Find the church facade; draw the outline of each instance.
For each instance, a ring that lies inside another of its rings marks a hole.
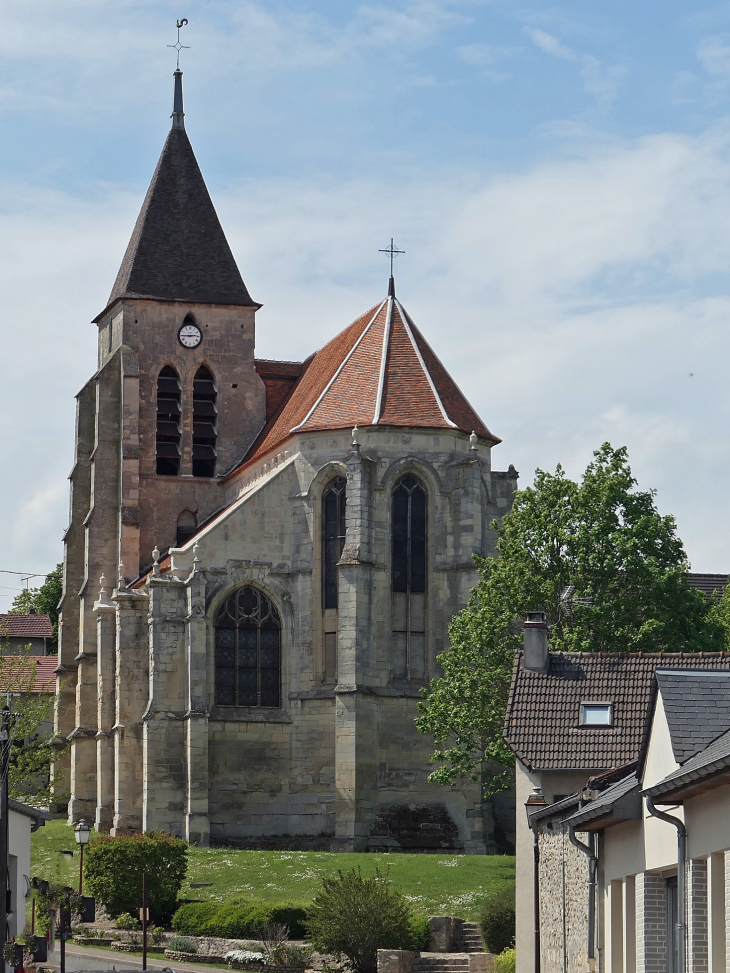
[[[173,122],[107,306],[98,317],[98,370],[80,392],[61,612],[56,731],[72,741],[68,759],[70,821],[84,817],[113,834],[158,828],[199,843],[348,850],[496,851],[494,821],[473,783],[447,788],[428,783],[433,740],[415,730],[420,691],[438,672],[437,655],[447,648],[449,620],[465,604],[476,578],[472,555],[495,553],[493,523],[510,509],[518,474],[491,470],[491,450],[499,441],[476,415],[398,300],[392,276],[387,295],[303,363],[255,359],[256,310],[224,236],[184,128],[181,72],[176,71]]]

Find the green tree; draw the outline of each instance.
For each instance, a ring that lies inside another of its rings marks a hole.
[[[49,641],[47,646],[49,654],[57,654],[58,618],[58,607],[61,599],[63,583],[63,566],[60,562],[54,570],[47,575],[45,581],[40,587],[25,589],[15,597],[9,613],[22,614],[33,612],[40,615],[45,614],[49,615],[53,631],[53,637]]]
[[[725,627],[700,592],[688,586],[688,561],[673,517],[659,515],[652,491],[638,491],[628,463],[627,450],[606,444],[596,451],[579,484],[568,479],[560,466],[553,474],[537,470],[534,485],[516,494],[512,510],[498,527],[497,559],[475,558],[480,576],[467,607],[452,620],[449,649],[439,657],[444,675],[432,681],[420,706],[419,731],[433,735],[436,747],[432,760],[441,764],[429,779],[447,785],[461,778],[482,781],[486,794],[506,785],[510,773],[496,773],[494,764],[509,768],[514,761],[501,736],[515,653],[522,647],[521,625],[527,611],[543,610],[551,623],[550,644],[553,651],[651,652],[718,651],[724,647]],[[561,601],[568,586],[574,586],[577,601]]]

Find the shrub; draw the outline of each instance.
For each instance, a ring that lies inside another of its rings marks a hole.
[[[117,916],[114,922],[115,929],[123,929],[128,930],[139,929],[141,926],[140,920],[136,918],[128,912],[124,912]]]
[[[305,970],[310,966],[312,957],[312,952],[311,948],[301,946],[291,943],[282,943],[267,951],[266,959],[269,964],[277,967],[289,969]]]
[[[184,953],[197,953],[198,949],[198,946],[195,940],[182,936],[174,936],[169,941],[167,945],[167,949],[172,951]]]
[[[187,871],[188,842],[161,832],[148,832],[142,835],[118,836],[98,835],[88,846],[85,853],[84,874],[87,889],[112,917],[135,912],[141,892],[143,874],[147,875],[147,893],[152,919],[160,924],[168,922],[174,911],[178,895]]]
[[[429,950],[430,938],[428,924],[428,917],[417,915],[410,920],[411,940],[410,949],[414,951],[423,952]]]
[[[510,948],[505,950],[494,958],[494,969],[495,973],[515,973],[516,967],[516,952],[514,948]]]
[[[392,889],[387,879],[377,872],[375,877],[363,879],[359,869],[344,873],[340,870],[336,879],[323,878],[323,887],[309,908],[307,924],[308,940],[320,952],[346,957],[349,967],[356,973],[375,973],[377,966],[377,952],[378,948],[407,949],[411,947],[413,934],[411,926],[412,916],[411,908],[404,896]]]
[[[262,952],[247,950],[234,950],[226,953],[224,957],[229,966],[235,969],[240,966],[244,966],[251,963],[264,963],[264,956]]]
[[[487,950],[494,954],[500,954],[514,945],[515,935],[515,886],[513,882],[488,895],[482,906],[479,924],[483,939]]]
[[[256,939],[262,935],[266,926],[274,924],[287,926],[289,936],[296,939],[303,938],[305,931],[306,910],[304,906],[295,904],[260,904],[239,898],[235,898],[221,904],[211,903],[187,903],[179,908],[172,919],[172,928],[180,934],[242,939]]]

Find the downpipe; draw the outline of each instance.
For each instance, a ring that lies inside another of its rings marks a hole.
[[[534,973],[541,973],[540,923],[539,865],[540,861],[539,845],[537,823],[531,824],[533,834],[533,853],[534,857],[533,874],[533,890],[534,940]]]
[[[678,966],[677,973],[685,973],[686,965],[686,924],[685,920],[686,910],[686,844],[687,834],[685,825],[680,819],[656,808],[652,797],[646,794],[646,804],[650,814],[674,826],[677,830],[678,861],[677,874],[677,909],[676,940],[678,959]]]
[[[596,885],[598,860],[596,850],[596,836],[591,832],[589,837],[590,845],[577,839],[575,826],[569,826],[569,838],[572,844],[588,857],[588,916],[587,947],[588,969],[591,973],[595,970],[595,947]]]

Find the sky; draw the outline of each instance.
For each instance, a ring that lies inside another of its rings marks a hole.
[[[4,348],[0,358],[0,570],[45,573],[61,560],[74,441],[74,396],[96,369],[96,329],[90,320],[103,309],[170,123],[177,18],[189,19],[182,31],[186,127],[244,280],[262,309],[257,316],[257,355],[290,360],[303,359],[385,295],[389,265],[380,250],[396,239],[398,296],[490,429],[504,441],[492,453],[494,469],[516,466],[525,487],[538,467],[578,477],[603,441],[626,446],[640,488],[655,489],[659,511],[674,514],[694,571],[730,572],[730,3],[479,0],[268,0],[143,0],[0,0],[0,302]],[[0,610],[9,607],[21,579],[1,573]]]

